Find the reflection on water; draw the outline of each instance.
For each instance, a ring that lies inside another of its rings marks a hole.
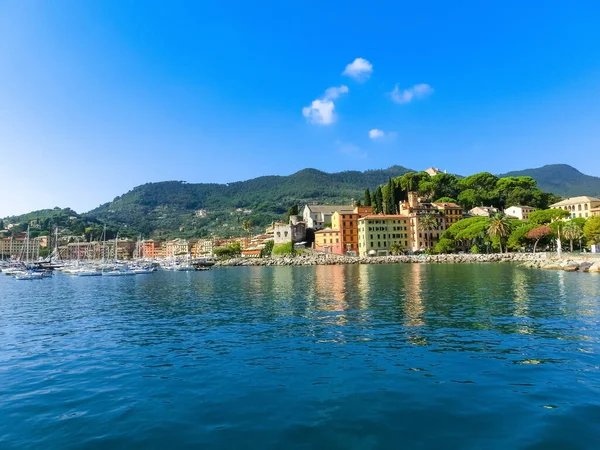
[[[404,317],[405,315],[404,325],[414,327],[422,326],[424,322],[422,318],[425,310],[423,305],[422,288],[423,279],[422,278],[422,274],[424,266],[420,264],[411,264],[409,267],[409,271],[405,285],[406,289],[406,294],[404,298]]]
[[[159,272],[149,276],[108,278],[59,276],[33,283],[21,283],[0,276],[0,448],[358,448],[398,448],[398,435],[407,448],[595,448],[599,438],[600,277],[584,274],[531,270],[504,264],[438,265],[407,264],[299,267],[253,267],[216,269],[197,273]]]

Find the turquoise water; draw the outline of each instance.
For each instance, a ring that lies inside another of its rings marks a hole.
[[[39,281],[17,281],[0,274],[0,449],[141,448],[302,449],[596,449],[600,448],[600,275],[541,271],[505,265],[414,265],[226,268],[197,273],[161,272],[144,276],[114,278],[57,276]]]

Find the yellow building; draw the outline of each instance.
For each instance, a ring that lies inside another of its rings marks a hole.
[[[315,250],[327,253],[342,254],[341,240],[340,235],[341,234],[339,230],[334,230],[330,228],[326,228],[315,232],[315,237],[314,246]]]
[[[409,218],[405,215],[371,215],[358,219],[358,247],[360,256],[377,255],[389,255],[393,246],[399,246],[403,249],[411,249],[411,243],[409,225]]]
[[[166,242],[165,249],[166,257],[173,257],[182,255],[186,255],[190,250],[189,242],[184,239],[174,239],[174,240]]]
[[[597,212],[600,207],[600,199],[587,196],[579,196],[566,199],[551,205],[550,208],[555,209],[562,209],[569,212],[571,218],[581,217],[586,218],[597,214]]]
[[[199,239],[193,244],[192,249],[192,257],[212,256],[213,254],[214,244],[212,239]]]

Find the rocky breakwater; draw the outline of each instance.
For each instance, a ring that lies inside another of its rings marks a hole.
[[[217,262],[216,267],[249,266],[300,266],[323,265],[356,264],[383,264],[406,263],[474,263],[503,262],[535,263],[542,262],[546,255],[541,254],[514,253],[506,254],[453,254],[431,255],[409,255],[366,257],[358,257],[335,255],[303,255],[292,257],[260,258],[235,258]]]
[[[572,259],[561,259],[554,258],[547,260],[534,260],[523,263],[524,266],[533,268],[537,268],[547,270],[559,270],[571,272],[577,271],[593,273],[600,273],[600,258],[596,261]]]

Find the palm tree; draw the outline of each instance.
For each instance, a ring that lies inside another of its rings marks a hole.
[[[396,242],[395,242],[391,245],[390,250],[391,254],[394,255],[398,255],[402,253],[403,253],[404,249],[402,245],[400,243]]]
[[[498,213],[493,216],[489,225],[487,231],[488,236],[492,237],[497,237],[499,241],[500,253],[503,253],[502,240],[507,237],[510,233],[510,226],[507,218],[502,214]]]
[[[419,218],[419,230],[425,232],[425,241],[430,240],[428,233],[437,228],[437,221],[435,217],[431,214],[427,213]]]
[[[573,252],[573,240],[581,239],[583,235],[583,231],[575,222],[569,222],[564,225],[563,232],[564,237],[570,241],[570,251]]]
[[[242,222],[242,227],[246,232],[250,233],[251,230],[253,226],[253,224],[251,220],[246,220]]]

